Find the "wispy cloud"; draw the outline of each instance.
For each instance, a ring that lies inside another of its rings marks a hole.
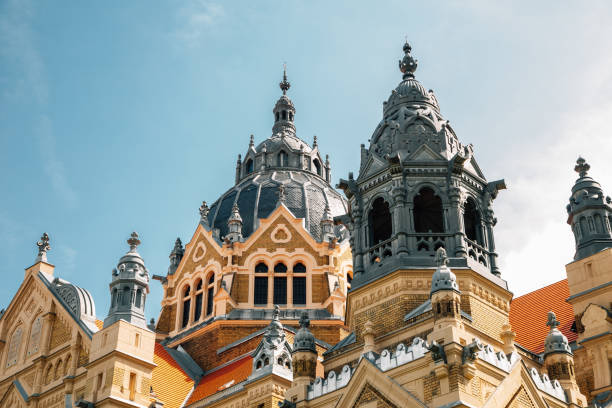
[[[70,185],[67,178],[65,168],[63,162],[58,158],[55,139],[52,127],[52,123],[47,115],[42,115],[37,122],[37,130],[36,132],[39,136],[39,147],[45,174],[53,189],[56,193],[66,204],[71,209],[76,207],[78,203],[78,197],[75,191]]]
[[[36,46],[36,37],[32,27],[35,11],[33,4],[26,0],[9,0],[0,7],[0,60],[6,74],[0,78],[2,92],[0,98],[5,103],[18,103],[27,104],[29,109],[42,112],[38,118],[33,124],[33,133],[37,136],[43,170],[57,196],[66,203],[69,208],[74,208],[77,204],[77,195],[75,191],[70,185],[62,162],[56,150],[56,141],[51,120],[45,113],[48,107],[49,88],[45,74],[45,68],[43,60]]]
[[[178,27],[173,33],[173,37],[180,41],[181,45],[191,48],[198,46],[201,42],[206,31],[217,23],[225,14],[223,6],[215,2],[207,0],[190,0],[183,5],[177,12]]]

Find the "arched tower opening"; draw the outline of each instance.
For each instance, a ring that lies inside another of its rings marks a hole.
[[[378,197],[374,201],[368,215],[368,223],[370,246],[373,246],[390,238],[392,234],[392,220],[389,205],[382,197]]]
[[[440,233],[444,232],[444,227],[442,203],[441,199],[430,187],[425,187],[420,190],[418,195],[414,199],[414,221],[415,231],[419,233]]]
[[[483,241],[480,227],[481,223],[481,217],[479,212],[473,199],[470,196],[465,203],[463,218],[464,224],[464,230],[467,239],[480,245],[482,245]]]

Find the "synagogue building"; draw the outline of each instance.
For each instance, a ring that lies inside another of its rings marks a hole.
[[[169,267],[165,275],[151,275],[138,249],[146,246],[146,238],[132,233],[108,280],[109,310],[97,310],[91,292],[62,279],[62,265],[53,266],[50,238],[45,232],[38,243],[33,265],[26,268],[21,287],[0,313],[0,408],[140,407],[145,408],[244,408],[557,407],[612,407],[612,200],[591,176],[588,162],[578,157],[575,182],[568,180],[567,233],[575,235],[575,254],[554,254],[567,260],[566,272],[558,271],[558,282],[515,298],[506,278],[512,271],[501,270],[495,243],[494,201],[507,189],[504,180],[488,180],[476,160],[475,147],[463,143],[442,113],[436,96],[416,79],[417,62],[407,42],[399,63],[400,81],[382,107],[382,116],[367,145],[362,144],[358,168],[341,179],[333,179],[331,162],[315,137],[311,144],[299,137],[295,124],[297,109],[289,95],[290,84],[285,73],[280,84],[281,96],[272,108],[272,135],[257,144],[253,138],[237,158],[233,185],[215,201],[201,202],[198,221],[185,244],[177,237],[169,256]],[[164,291],[159,316],[147,322],[144,308],[150,291]]]

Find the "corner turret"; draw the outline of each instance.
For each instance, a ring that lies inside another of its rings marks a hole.
[[[579,173],[579,177],[574,184],[567,208],[568,218],[567,222],[571,227],[575,238],[576,248],[574,260],[585,258],[607,248],[612,248],[612,232],[611,228],[612,212],[612,199],[604,194],[600,184],[588,176],[589,165],[584,158],[578,157],[574,170]]]
[[[580,391],[576,382],[573,354],[566,336],[557,328],[560,324],[554,312],[549,311],[547,324],[551,329],[545,340],[544,361],[545,368],[550,379],[559,381],[567,396],[569,402],[581,406],[586,406],[586,399]]]
[[[131,249],[119,260],[117,267],[112,273],[112,281],[109,286],[111,294],[111,304],[108,315],[104,321],[104,329],[119,320],[123,320],[136,326],[146,328],[147,325],[144,313],[145,307],[146,296],[149,292],[149,275],[143,259],[137,251],[137,247],[141,242],[136,232],[133,232],[127,242]]]

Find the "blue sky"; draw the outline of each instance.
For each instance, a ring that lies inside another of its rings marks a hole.
[[[321,150],[330,155],[334,181],[359,167],[359,144],[366,143],[381,117],[382,102],[401,79],[397,64],[406,35],[419,62],[416,78],[436,92],[444,116],[449,119],[462,142],[474,144],[476,157],[490,181],[505,177],[509,190],[501,192],[495,203],[498,225],[495,232],[503,275],[516,295],[565,278],[564,265],[573,259],[573,238],[567,225],[565,207],[575,176],[572,166],[578,154],[584,155],[592,166],[591,174],[612,194],[612,136],[608,123],[612,113],[612,9],[608,2],[566,2],[414,1],[364,2],[352,1],[222,2],[199,0],[76,2],[35,2],[8,0],[0,2],[0,272],[5,283],[0,288],[0,307],[6,307],[36,255],[35,243],[44,230],[52,237],[49,260],[56,265],[56,274],[93,292],[99,318],[107,315],[110,272],[127,248],[125,240],[133,229],[140,233],[141,251],[151,273],[164,275],[175,237],[189,241],[198,220],[197,208],[203,199],[212,202],[233,183],[236,155],[246,150],[251,132],[258,142],[269,136],[283,62],[287,62],[298,135],[310,143],[316,133]],[[162,287],[153,280],[147,307],[148,317],[157,317]]]

